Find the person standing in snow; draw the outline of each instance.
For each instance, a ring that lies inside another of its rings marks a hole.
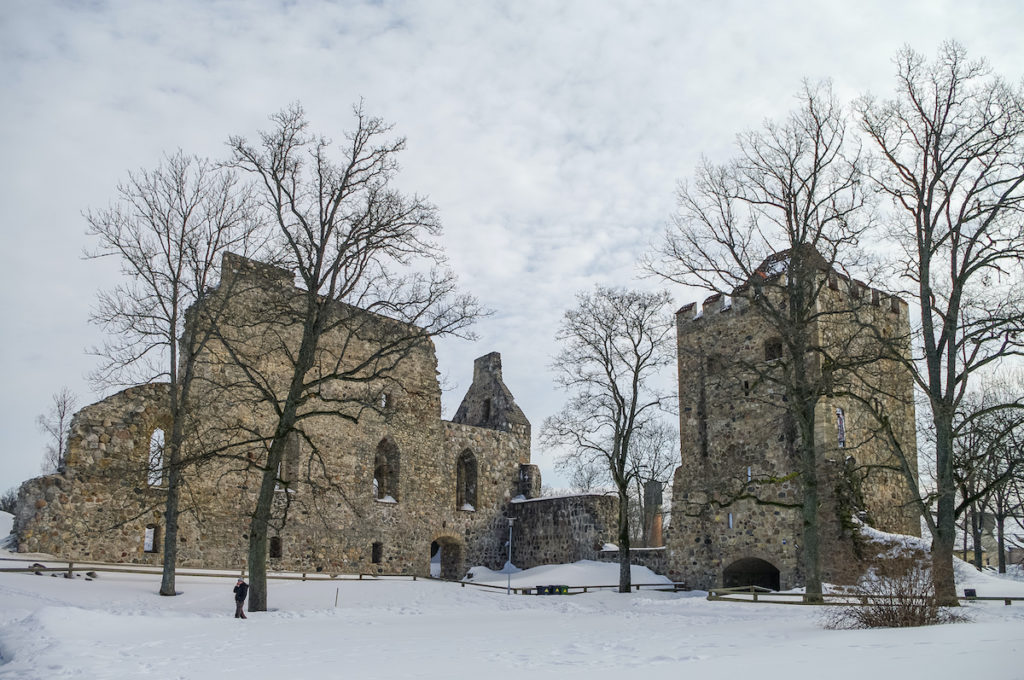
[[[247,596],[249,585],[241,578],[239,578],[233,590],[235,597],[236,608],[235,613],[235,618],[247,619],[243,610],[244,602]]]

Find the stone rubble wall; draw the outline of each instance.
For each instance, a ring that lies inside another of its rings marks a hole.
[[[72,419],[66,454],[66,467],[62,472],[27,481],[20,488],[14,529],[21,552],[42,552],[78,559],[149,564],[160,564],[160,555],[142,550],[146,525],[161,522],[164,494],[160,486],[150,486],[147,480],[150,438],[156,429],[170,430],[167,384],[148,384],[127,389],[80,410]]]
[[[699,310],[689,304],[677,313],[678,368],[682,465],[675,472],[673,491],[673,521],[666,533],[668,576],[702,589],[721,585],[724,570],[739,559],[758,558],[777,567],[783,589],[801,584],[802,493],[799,478],[798,442],[780,386],[761,379],[753,369],[772,371],[768,345],[775,334],[740,293],[730,300],[717,295],[707,299]],[[853,581],[866,567],[849,517],[861,510],[881,530],[916,535],[919,531],[918,516],[903,476],[876,467],[896,463],[887,440],[880,435],[878,422],[862,403],[850,398],[824,398],[816,409],[815,445],[821,456],[818,482],[821,501],[821,546],[825,579],[839,584]],[[900,338],[910,335],[906,303],[840,277],[824,286],[818,303],[824,313],[814,333],[821,346],[854,354],[877,351],[864,328],[868,323],[886,336]],[[884,410],[905,450],[916,461],[912,383],[908,374],[893,362],[878,361],[871,366],[885,393],[861,395]],[[836,409],[844,411],[846,430],[845,446],[839,445]],[[836,375],[836,391],[859,388]],[[846,313],[851,297],[863,301]]]
[[[441,395],[433,343],[425,337],[386,357],[382,377],[372,380],[326,381],[303,418],[274,500],[270,536],[269,569],[335,573],[429,574],[432,543],[444,546],[444,577],[459,578],[475,563],[498,569],[506,560],[507,516],[521,517],[521,527],[536,527],[543,539],[523,544],[523,558],[531,564],[571,561],[593,556],[605,539],[608,509],[604,499],[549,501],[527,508],[511,499],[539,494],[540,474],[530,462],[530,426],[502,380],[500,356],[494,352],[478,359],[460,423],[441,421]],[[278,393],[287,386],[292,366],[287,356],[298,347],[304,299],[288,271],[225,254],[220,285],[200,307],[189,310],[186,333],[203,333],[211,309],[221,317],[220,332],[233,346],[209,344],[196,367],[185,453],[218,454],[186,469],[179,524],[178,566],[241,569],[246,561],[249,525],[275,420],[272,410],[256,396],[234,356],[240,356]],[[154,429],[170,430],[167,385],[146,385],[126,390],[82,409],[73,419],[67,467],[62,473],[28,481],[20,491],[16,527],[20,551],[49,553],[69,559],[158,564],[162,561],[162,539],[151,553],[142,549],[147,526],[154,526],[162,538],[165,489],[147,482],[149,445]],[[318,366],[358,366],[383,344],[414,337],[417,328],[341,304],[329,309],[331,328],[319,343]],[[472,508],[457,506],[458,460],[468,450],[475,462],[476,498]],[[373,490],[379,455],[391,456],[389,498],[377,498]]]
[[[509,511],[514,519],[512,553],[514,566],[524,569],[546,564],[572,563],[581,560],[596,560],[606,544],[615,543],[618,532],[618,499],[613,495],[586,495],[516,500],[511,503]],[[507,541],[507,523],[505,527]]]
[[[630,564],[646,567],[656,574],[668,575],[670,571],[669,554],[666,547],[656,547],[652,548],[630,548]],[[600,561],[618,563],[619,559],[619,550],[606,550],[599,552],[597,557]]]

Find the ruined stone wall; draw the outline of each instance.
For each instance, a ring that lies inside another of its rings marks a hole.
[[[302,571],[429,574],[432,547],[442,546],[444,577],[459,578],[472,563],[498,568],[504,563],[508,513],[541,528],[556,540],[535,542],[528,560],[563,562],[593,555],[605,538],[604,500],[547,502],[552,518],[542,519],[538,506],[522,511],[512,498],[536,496],[540,486],[539,472],[530,463],[530,425],[502,380],[500,355],[492,353],[475,360],[474,380],[453,423],[440,419],[441,397],[433,344],[412,326],[342,305],[332,307],[311,378],[342,368],[353,380],[323,380],[316,395],[303,405],[296,434],[280,470],[271,523],[269,569]],[[187,469],[179,531],[178,564],[183,567],[241,568],[245,565],[250,520],[276,419],[272,407],[253,386],[254,375],[267,393],[284,395],[300,337],[304,298],[286,271],[226,254],[219,288],[189,314],[188,333],[205,333],[214,309],[225,344],[209,343],[196,368],[186,450],[217,455]],[[167,385],[132,388],[81,410],[75,417],[66,472],[26,483],[19,506],[18,530],[22,550],[47,552],[74,559],[160,563],[161,540],[150,553],[142,550],[147,525],[162,533],[163,490],[146,482],[149,439],[158,426],[168,431]],[[398,347],[381,359],[371,359],[380,346]],[[586,549],[576,548],[577,527]]]
[[[738,560],[760,559],[777,568],[781,588],[801,584],[801,493],[797,431],[786,409],[784,390],[768,378],[783,362],[773,331],[741,294],[730,300],[717,295],[706,300],[699,311],[691,304],[677,313],[681,464],[674,477],[673,522],[666,535],[670,576],[702,589],[723,584],[723,573]],[[850,513],[863,510],[886,531],[918,532],[905,480],[874,466],[893,463],[888,441],[878,434],[878,421],[854,398],[824,398],[816,409],[815,446],[820,456],[821,533],[824,577],[841,583],[858,574],[856,542],[849,521]],[[820,318],[828,322],[814,330],[818,344],[832,351],[878,354],[862,322],[867,321],[880,332],[897,336],[908,331],[905,304],[876,295],[866,289],[865,305],[858,305],[858,316],[826,313]],[[859,389],[897,423],[897,435],[913,453],[913,403],[908,397],[912,386],[908,374],[891,362],[875,367],[884,380],[884,392],[869,393],[848,376],[835,375],[836,391]],[[836,291],[826,287],[819,301],[822,310],[842,309],[853,284],[839,279]],[[846,440],[840,447],[836,409],[843,410]],[[820,376],[822,367],[815,359],[811,368]]]
[[[160,554],[143,551],[146,525],[160,525],[162,517],[164,494],[161,479],[150,479],[149,466],[150,439],[156,429],[170,430],[167,384],[150,384],[127,389],[80,410],[72,419],[66,453],[66,466],[62,472],[30,480],[20,487],[14,530],[21,552],[43,552],[79,559],[155,564],[160,562]]]
[[[435,537],[449,535],[461,538],[465,545],[467,565],[482,565],[496,570],[505,563],[505,510],[512,499],[520,494],[520,467],[529,463],[530,443],[528,436],[444,421],[445,454],[444,459],[450,481],[443,493],[447,511],[435,519],[433,533]],[[471,452],[477,463],[477,494],[473,509],[457,503],[457,460],[467,452]]]
[[[544,564],[569,563],[585,559],[596,560],[606,543],[615,543],[617,537],[618,503],[615,495],[581,495],[573,496],[514,500],[508,510],[515,519],[513,530],[512,561],[518,568],[525,569]],[[507,539],[507,523],[505,529]]]

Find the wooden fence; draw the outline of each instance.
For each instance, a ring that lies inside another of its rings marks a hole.
[[[44,559],[0,558],[0,562],[13,562],[32,563],[23,567],[0,567],[0,573],[61,573],[67,578],[73,578],[75,573],[89,574],[108,573],[118,573],[152,575],[161,575],[162,567],[155,565],[130,565],[92,562],[78,563]],[[457,583],[464,587],[469,586],[493,590],[508,591],[506,586],[433,578],[424,579],[415,575],[399,574],[331,574],[319,572],[272,572],[267,575],[267,579],[310,581],[366,581],[392,579],[407,580],[430,580]],[[618,589],[619,585],[539,586],[511,588],[511,592],[520,595],[531,595],[546,594],[539,589],[560,588],[559,594],[575,595],[600,590]],[[205,570],[175,569],[176,576],[231,578],[245,575],[243,570]],[[684,583],[641,583],[631,585],[632,590],[650,589],[674,592],[689,590]]]
[[[42,559],[0,558],[0,562],[25,562],[33,563],[25,567],[0,567],[0,573],[62,573],[67,578],[73,578],[74,573],[119,573],[149,575],[162,575],[162,567],[155,565],[138,565],[103,563],[97,562],[79,563]],[[318,572],[269,572],[266,578],[277,580],[295,580],[304,581],[321,580],[332,581],[345,580],[360,581],[367,580],[396,579],[417,581],[418,577],[414,575],[398,574],[333,574]],[[234,578],[245,575],[244,570],[223,570],[175,569],[176,576],[193,577]]]
[[[820,601],[811,601],[802,593],[777,592],[766,588],[755,586],[728,588],[717,588],[709,590],[707,600],[718,601],[804,605],[832,605],[863,606],[879,602],[888,602],[906,600],[918,601],[924,599],[918,596],[870,595],[855,592],[841,593],[823,593]],[[1024,597],[990,596],[966,595],[958,598],[962,602],[979,601],[1003,601],[1005,605],[1011,605],[1013,601],[1024,601]]]
[[[510,589],[512,593],[520,595],[543,595],[548,594],[575,595],[602,590],[618,590],[619,586],[615,585],[582,585],[578,586],[556,585],[539,585],[527,587],[517,586]],[[631,584],[631,590],[635,592],[645,589],[672,592],[686,591],[690,590],[685,583],[651,583]],[[508,586],[476,583],[469,581],[451,581],[459,584],[463,587],[470,586],[505,591],[509,590]],[[553,588],[558,589],[557,592],[544,592]]]

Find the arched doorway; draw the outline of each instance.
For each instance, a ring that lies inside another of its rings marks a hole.
[[[463,569],[464,552],[462,544],[452,537],[440,537],[431,543],[430,550],[430,572],[432,577],[450,580],[460,580],[464,574]]]
[[[778,569],[767,561],[757,558],[745,558],[736,561],[726,567],[723,573],[723,587],[730,588],[730,587],[757,586],[777,591],[780,590],[780,573]]]

